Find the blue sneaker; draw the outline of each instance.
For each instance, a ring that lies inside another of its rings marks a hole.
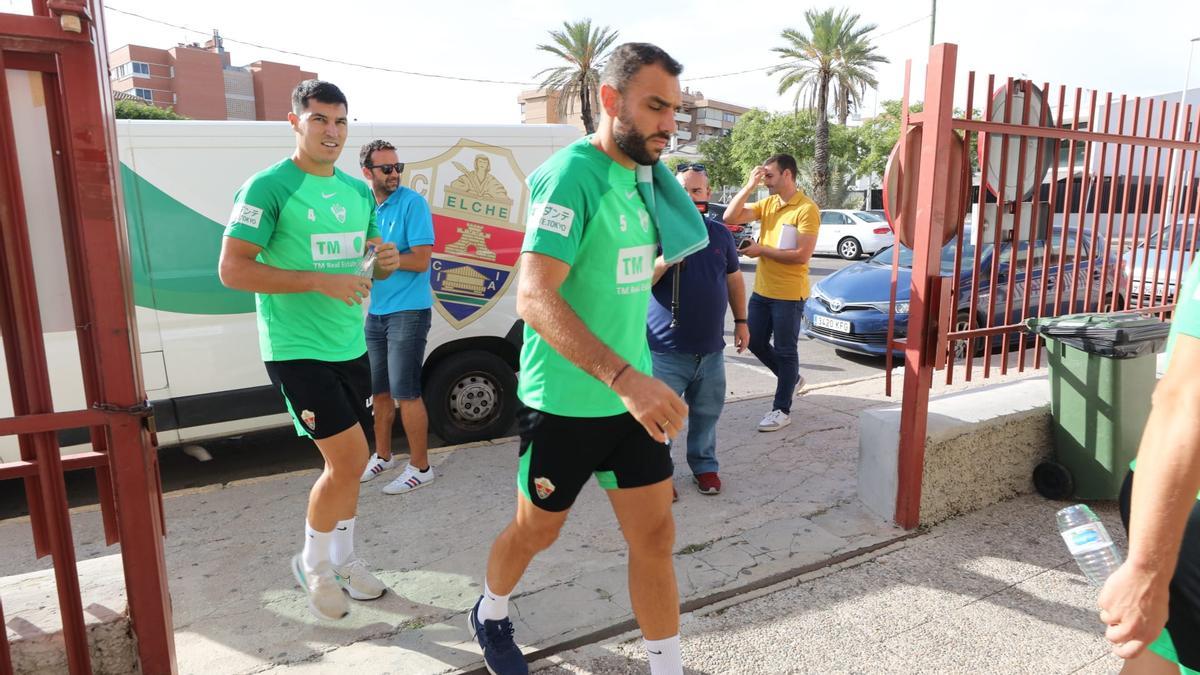
[[[482,649],[486,668],[493,675],[527,675],[529,671],[527,663],[513,640],[514,627],[508,617],[500,620],[479,620],[477,614],[482,599],[482,595],[468,615],[469,627]]]

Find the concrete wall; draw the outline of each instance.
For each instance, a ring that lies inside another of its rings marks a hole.
[[[4,609],[10,620],[4,628],[11,646],[12,663],[16,673],[66,673],[68,669],[53,569],[0,578],[0,595],[4,600]],[[94,675],[135,675],[141,671],[136,658],[136,648],[127,609],[122,562],[119,554],[78,561],[78,572]]]
[[[1053,454],[1049,381],[1043,377],[1011,383],[990,385],[930,399],[919,524],[926,526],[1033,490],[1032,473],[1035,467]],[[893,406],[864,411],[860,417],[859,496],[877,514],[894,521],[898,474],[897,459],[901,407]]]

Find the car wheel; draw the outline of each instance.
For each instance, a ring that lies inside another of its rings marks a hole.
[[[1120,312],[1126,309],[1124,302],[1124,296],[1118,294],[1116,297],[1116,309],[1112,310],[1114,293],[1107,293],[1104,298],[1102,304],[1098,310],[1101,313],[1113,311]]]
[[[973,357],[979,357],[983,356],[984,340],[980,338],[966,339],[954,340],[952,344],[954,357],[955,361],[965,360],[969,350]],[[965,312],[960,312],[956,317],[954,325],[954,332],[962,332],[973,328],[973,323],[970,319],[969,313]]]
[[[862,251],[860,243],[852,237],[848,237],[841,240],[838,245],[837,250],[840,257],[846,260],[857,260],[861,255]]]
[[[432,430],[445,441],[452,444],[495,438],[507,432],[514,420],[517,403],[516,391],[517,379],[511,367],[497,355],[479,350],[459,353],[447,357],[435,366],[426,385],[425,398]]]

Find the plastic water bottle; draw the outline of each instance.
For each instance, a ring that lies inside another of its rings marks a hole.
[[[1104,525],[1087,505],[1079,504],[1060,509],[1056,515],[1057,522],[1061,535],[1084,575],[1094,585],[1102,585],[1109,575],[1116,571],[1122,563],[1122,555],[1108,533]]]
[[[367,248],[361,261],[357,272],[360,277],[367,279],[372,279],[374,272],[374,264],[376,260],[377,254],[374,244],[368,244]]]

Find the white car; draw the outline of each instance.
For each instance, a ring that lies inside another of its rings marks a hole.
[[[856,260],[864,254],[872,254],[892,244],[894,240],[894,235],[885,218],[878,214],[860,210],[836,209],[821,210],[821,224],[814,253],[832,253],[848,260]]]

